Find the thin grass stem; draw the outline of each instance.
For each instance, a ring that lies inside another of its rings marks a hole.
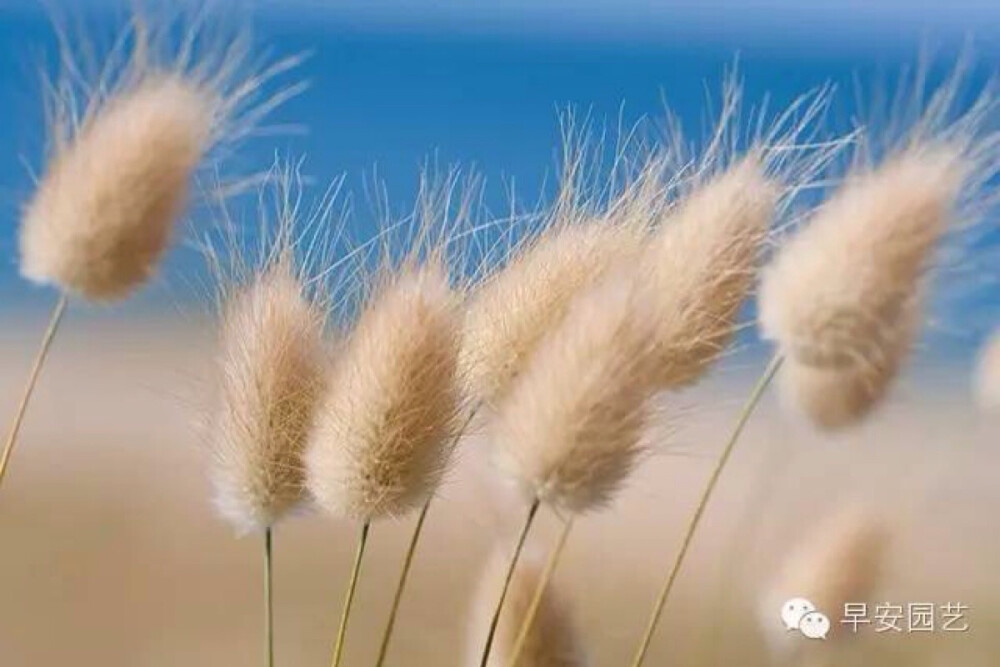
[[[545,591],[552,577],[563,552],[574,523],[574,518],[570,517],[565,521],[557,543],[550,554],[544,567],[515,641],[507,667],[516,667],[524,648],[528,635],[536,617]]]
[[[536,497],[530,506],[509,563],[501,593],[493,613],[485,645],[483,650],[480,667],[487,666],[502,609],[507,596],[511,581],[529,532],[540,505],[540,500]]]
[[[434,497],[433,493],[427,500],[422,508],[410,539],[399,580],[395,591],[392,605],[383,636],[377,660],[376,667],[382,667],[388,654],[388,649],[394,629],[402,597],[409,575],[417,546],[421,537],[426,517]],[[470,413],[455,435],[451,444],[451,450],[455,448],[474,418],[478,410],[478,405]]]
[[[265,604],[265,654],[267,667],[274,667],[274,638],[273,615],[272,562],[272,529],[269,525],[264,531],[264,575],[263,579]]]
[[[340,667],[351,612],[364,554],[367,543],[370,526],[370,521],[366,521],[362,526],[348,588],[346,592],[332,663],[333,667]]]
[[[747,401],[743,407],[733,430],[711,475],[704,491],[697,505],[676,557],[657,600],[640,645],[631,664],[634,667],[641,667],[644,661],[665,606],[706,508],[738,440],[763,395],[783,362],[783,357],[776,353],[754,387]]]
[[[433,496],[426,501],[421,510],[408,546],[399,580],[396,588],[392,605],[382,640],[376,664],[377,667],[382,667],[387,656],[388,650],[403,592],[405,588],[418,542],[420,538],[425,520],[433,498]]]
[[[68,297],[64,292],[59,298],[51,314],[49,322],[37,353],[5,443],[2,455],[0,459],[0,486],[2,486],[28,407],[42,369],[68,304]]]

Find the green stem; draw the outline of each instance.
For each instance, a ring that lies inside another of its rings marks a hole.
[[[366,545],[370,527],[370,521],[366,521],[362,526],[348,587],[346,594],[331,666],[338,667],[341,663],[342,655],[349,621]]]
[[[499,599],[493,613],[481,660],[480,667],[487,667],[491,650],[501,613],[517,563],[523,550],[527,537],[540,505],[539,499],[535,497],[529,509],[510,560]]]
[[[527,638],[536,617],[545,591],[553,575],[573,526],[574,520],[571,516],[565,522],[556,546],[552,551],[541,574],[513,647],[507,667],[516,667],[526,643]]]
[[[273,616],[272,573],[272,529],[269,525],[265,530],[264,537],[264,586],[265,608],[265,634],[266,666],[274,667],[274,639]]]
[[[61,294],[51,314],[49,322],[37,353],[5,443],[3,451],[0,457],[0,485],[2,485],[29,404],[43,366],[68,304],[68,298],[66,294]]]
[[[380,648],[376,667],[382,667],[387,656],[389,646],[394,629],[402,597],[409,575],[417,546],[421,537],[426,517],[434,497],[432,493],[423,506],[411,536],[398,583],[395,591],[392,605]],[[479,405],[476,405],[456,432],[451,442],[451,451],[453,451],[477,413]]]
[[[634,667],[641,667],[645,659],[667,600],[679,573],[706,508],[738,440],[763,395],[783,362],[783,357],[776,353],[754,387],[738,418],[737,422],[709,479],[705,489],[697,505],[676,557],[657,600],[640,645],[631,664]]]

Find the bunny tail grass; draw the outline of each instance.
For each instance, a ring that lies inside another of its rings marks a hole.
[[[563,552],[575,521],[571,515],[565,522],[557,543],[550,554],[542,572],[513,646],[507,667],[516,667],[527,642],[528,637],[533,625],[546,589],[554,573]]]
[[[260,94],[263,85],[295,67],[302,57],[292,57],[272,62],[254,59],[247,39],[236,35],[215,45],[197,20],[182,27],[169,20],[149,22],[137,15],[116,37],[116,46],[104,53],[85,40],[79,43],[58,29],[59,70],[44,78],[47,150],[35,189],[22,207],[18,241],[21,276],[33,282],[56,287],[77,297],[100,302],[119,301],[133,294],[156,274],[191,201],[190,192],[199,172],[216,165],[239,140],[251,134],[268,112],[303,89],[296,83],[270,96]],[[176,43],[177,27],[185,37]]]
[[[366,521],[362,526],[350,579],[346,593],[331,667],[339,667],[341,660],[354,597],[360,573],[363,558],[370,528],[370,521]]]
[[[46,330],[44,334],[21,399],[3,449],[2,458],[0,458],[0,487],[2,485],[29,404],[43,366],[68,304],[68,297],[64,292],[59,298],[53,310]]]
[[[781,355],[775,355],[756,384],[741,412],[730,437],[711,475],[704,491],[696,507],[678,553],[657,600],[641,643],[632,662],[632,667],[639,667],[643,664],[667,600],[678,575],[704,512],[738,440],[763,395],[783,363],[784,359]]]
[[[434,497],[432,494],[425,502],[421,510],[416,523],[408,546],[399,580],[395,591],[390,613],[383,636],[377,660],[376,667],[382,667],[388,654],[388,649],[394,629],[402,597],[409,575],[418,543],[422,534],[424,523]],[[477,413],[479,406],[477,405],[470,411],[469,415],[456,433],[451,445],[452,452]]]
[[[514,550],[511,556],[499,599],[493,612],[485,645],[483,650],[480,667],[487,667],[499,620],[515,569],[525,544],[527,536],[533,523],[540,505],[540,500],[536,497],[531,504]]]
[[[272,577],[272,529],[269,525],[265,530],[263,539],[264,549],[264,578],[265,618],[265,651],[267,667],[274,667],[274,643]]]

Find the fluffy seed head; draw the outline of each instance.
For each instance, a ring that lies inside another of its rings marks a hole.
[[[138,18],[118,39],[116,48],[101,54],[99,70],[95,66],[91,45],[73,45],[61,34],[63,71],[47,86],[49,153],[37,187],[22,213],[20,240],[21,272],[26,278],[89,299],[106,301],[124,298],[152,276],[171,239],[173,229],[187,202],[191,179],[210,150],[245,136],[267,112],[302,88],[295,85],[266,100],[257,98],[262,84],[297,64],[297,57],[278,61],[257,72],[244,72],[247,46],[240,37],[206,50],[208,39],[196,29],[187,29],[178,45],[169,20],[158,21],[155,31]]]
[[[888,529],[880,519],[860,507],[850,506],[837,511],[796,547],[782,564],[774,582],[762,600],[761,617],[763,627],[771,636],[787,634],[779,614],[783,602],[793,598],[805,598],[831,618],[842,610],[846,602],[868,602],[876,592],[885,563],[889,542]],[[844,636],[844,628],[838,623],[832,622],[830,639]]]
[[[643,229],[638,225],[614,224],[596,220],[552,226],[526,246],[501,270],[486,280],[472,297],[466,313],[462,342],[461,369],[473,396],[493,403],[502,398],[543,336],[562,321],[574,296],[587,287],[595,284],[613,267],[637,253],[643,238]]]
[[[767,236],[780,191],[765,175],[761,164],[755,156],[748,156],[694,190],[665,222],[643,253],[642,267],[656,296],[653,302],[657,309],[656,364],[659,384],[664,387],[677,387],[694,381],[702,376],[728,343],[736,327],[736,317],[753,284],[760,248]]]
[[[22,272],[24,277],[93,299],[108,300],[122,297],[151,276],[170,239],[173,225],[185,205],[189,181],[208,144],[213,124],[213,100],[204,90],[179,76],[156,77],[109,100],[103,110],[82,127],[69,145],[55,154],[25,211],[21,235]]]
[[[217,506],[222,515],[244,533],[269,527],[300,502],[304,487],[302,454],[323,383],[325,359],[322,337],[325,318],[323,307],[310,300],[287,255],[252,277],[249,283],[235,290],[222,306],[219,401],[212,431],[212,448],[216,459],[213,474]]]
[[[655,326],[642,291],[627,276],[618,276],[576,297],[564,320],[542,340],[505,398],[497,405],[496,462],[532,496],[569,511],[580,512],[596,508],[608,502],[631,471],[642,449],[642,439],[649,417],[649,401],[652,385],[648,352]]]
[[[877,354],[853,364],[824,366],[800,362],[794,357],[787,360],[782,369],[779,381],[784,403],[797,407],[815,426],[825,430],[835,430],[860,421],[881,404],[899,371],[899,367],[912,345],[917,328],[918,300],[906,305],[900,318],[882,332],[883,339]]]
[[[519,667],[583,667],[587,662],[568,606],[559,593],[554,582],[550,581],[543,594],[535,617],[518,660]],[[527,614],[542,574],[541,561],[535,554],[525,553],[520,560],[511,582],[498,625],[488,665],[492,667],[503,667],[509,663],[523,621]],[[506,550],[497,550],[490,560],[480,582],[471,626],[468,664],[479,664],[483,639],[503,582],[509,555]]]
[[[895,374],[895,367],[860,366],[841,368],[827,368],[787,361],[781,372],[781,389],[784,400],[798,408],[820,429],[835,430],[857,422],[869,414],[885,395]]]
[[[915,326],[920,279],[929,264],[931,252],[947,227],[962,186],[965,166],[960,154],[946,146],[912,148],[893,157],[874,171],[854,176],[820,208],[811,223],[789,241],[763,276],[760,300],[760,325],[764,336],[777,342],[781,352],[792,361],[788,370],[804,383],[806,404],[818,398],[814,390],[821,384],[840,396],[819,398],[840,406],[828,425],[847,423],[852,415],[862,416],[882,394],[906,356]],[[804,373],[801,366],[838,371],[846,382],[830,382],[831,373]],[[810,408],[809,414],[824,412]]]
[[[433,261],[420,268],[402,270],[379,291],[363,311],[335,365],[312,432],[307,456],[308,486],[319,505],[332,514],[360,521],[401,515],[423,503],[439,482],[450,454],[461,397],[457,369],[460,319],[444,267]]]

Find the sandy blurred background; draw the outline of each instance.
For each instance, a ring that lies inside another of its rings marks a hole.
[[[261,650],[260,542],[253,537],[237,540],[212,511],[196,420],[207,396],[213,342],[208,324],[187,313],[108,322],[90,313],[70,317],[41,384],[0,502],[0,664],[13,667],[51,665],[202,666],[258,664]],[[901,385],[894,401],[867,426],[837,439],[819,438],[778,409],[772,392],[751,424],[705,522],[657,640],[649,665],[769,665],[756,629],[755,600],[788,547],[839,504],[861,497],[878,505],[892,521],[895,541],[880,594],[893,603],[958,601],[969,605],[969,633],[889,636],[869,634],[865,651],[844,658],[846,665],[993,665],[1000,654],[1000,537],[996,532],[1000,422],[981,417],[965,400],[964,367],[927,361]],[[557,577],[576,613],[595,666],[623,664],[630,655],[695,498],[761,358],[748,355],[731,359],[705,386],[667,403],[659,449],[611,511],[578,522]],[[464,665],[469,603],[484,559],[497,541],[507,546],[523,510],[496,483],[484,458],[487,443],[472,437],[431,515],[406,596],[390,661],[394,665]],[[356,527],[310,516],[290,520],[276,532],[277,649],[279,665],[326,665],[356,538]],[[360,587],[345,664],[362,665],[372,662],[411,523],[376,524]],[[0,332],[0,405],[13,405],[43,318],[36,312]],[[532,537],[534,548],[543,552],[554,542],[556,523],[547,515]]]
[[[929,46],[946,72],[970,32],[975,36],[969,83],[983,82],[1000,55],[1000,8],[972,0],[919,4],[897,0],[662,2],[581,0],[406,3],[401,0],[242,0],[222,5],[224,21],[251,23],[258,43],[277,54],[313,52],[300,74],[312,88],[277,111],[271,121],[307,130],[253,139],[225,165],[241,175],[268,167],[276,153],[308,156],[306,171],[320,185],[342,172],[359,203],[359,238],[365,238],[364,177],[376,164],[395,211],[408,210],[425,157],[476,166],[488,181],[484,202],[497,216],[505,214],[511,180],[529,205],[551,189],[553,157],[560,138],[555,110],[569,104],[612,127],[660,114],[665,99],[690,129],[705,118],[705,97],[738,54],[750,105],[769,97],[777,110],[803,92],[832,80],[841,90],[828,121],[841,129],[853,115],[851,90],[875,90]],[[173,254],[153,288],[112,311],[72,307],[43,376],[0,498],[0,667],[212,667],[262,664],[261,546],[256,538],[239,539],[213,514],[197,424],[210,394],[213,337],[200,300],[197,255],[183,249]],[[757,629],[757,600],[786,552],[830,511],[860,498],[885,511],[895,531],[881,601],[968,604],[969,633],[867,637],[858,650],[839,657],[836,665],[991,666],[1000,663],[1000,447],[1000,420],[977,413],[969,400],[968,370],[985,333],[999,321],[995,261],[953,275],[932,308],[931,336],[921,357],[874,420],[843,436],[825,439],[781,411],[771,391],[745,434],[676,589],[647,665],[752,667],[771,664]],[[578,523],[558,574],[596,667],[624,665],[631,655],[697,495],[767,352],[747,334],[743,353],[733,356],[703,385],[666,403],[656,451],[612,510]],[[507,549],[523,510],[493,478],[482,433],[464,443],[459,464],[432,510],[401,612],[389,664],[400,667],[464,665],[469,603],[482,565],[495,544]],[[54,295],[26,287],[17,276],[15,224],[44,152],[37,70],[56,45],[43,2],[0,0],[0,426],[13,409],[45,321],[44,305]],[[327,665],[357,528],[308,515],[281,525],[276,544],[277,664],[306,667]],[[409,522],[374,526],[344,664],[371,665],[411,526]],[[100,44],[109,42],[130,3],[111,0],[48,1],[62,15],[85,14]],[[541,554],[555,541],[556,522],[546,514],[531,539]],[[975,239],[977,256],[987,258],[1000,241],[995,234]]]

